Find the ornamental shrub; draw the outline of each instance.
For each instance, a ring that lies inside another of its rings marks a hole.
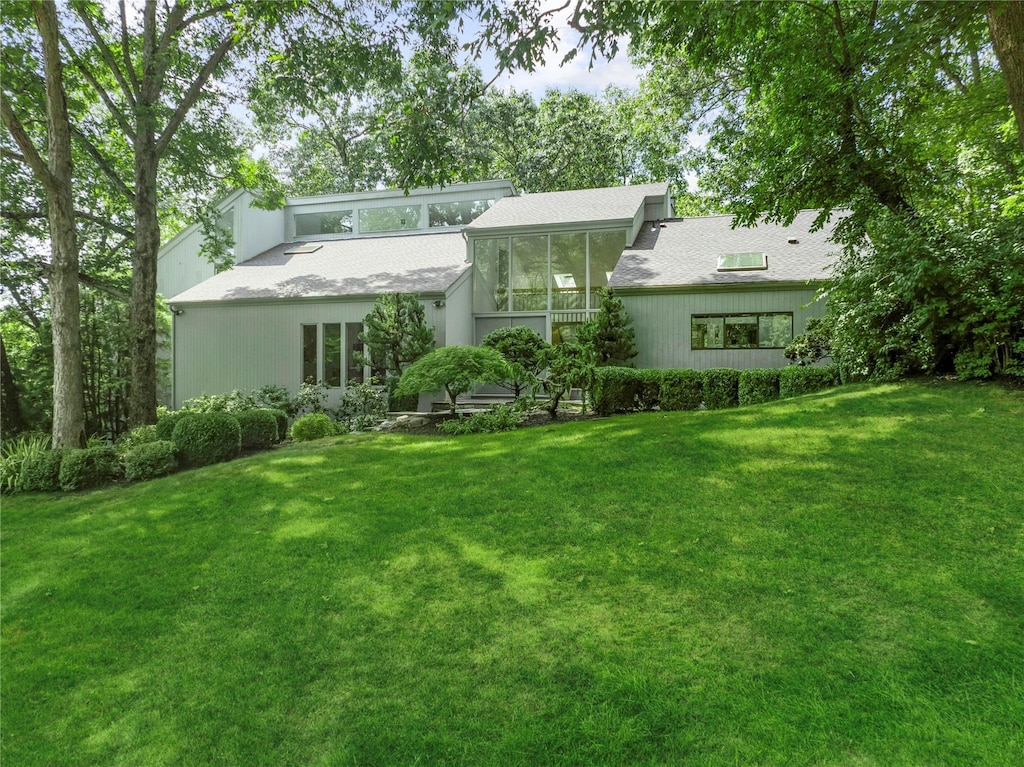
[[[444,391],[447,395],[452,413],[455,414],[457,397],[466,392],[478,383],[494,383],[508,379],[508,366],[500,353],[493,348],[466,346],[448,346],[436,349],[411,364],[402,374],[396,393],[401,396],[426,392]]]
[[[83,449],[70,449],[65,452],[60,464],[59,481],[61,489],[67,492],[96,487],[116,479],[120,473],[120,466],[116,452],[112,446],[99,446]]]
[[[28,433],[7,441],[0,446],[0,491],[10,493],[16,492],[21,488],[22,476],[26,463],[38,457],[47,451],[50,440],[49,436],[39,433]]]
[[[191,411],[184,409],[174,411],[169,411],[158,414],[158,421],[156,425],[156,440],[172,440],[174,430],[178,422],[186,416],[191,414]]]
[[[738,398],[740,406],[764,403],[779,399],[779,383],[780,369],[752,369],[741,371],[739,379]]]
[[[659,406],[662,375],[663,371],[655,369],[642,369],[637,371],[639,377],[637,399],[637,405],[640,410],[650,411]]]
[[[65,449],[55,449],[45,451],[26,460],[22,468],[22,472],[18,490],[28,492],[51,492],[60,490],[60,469]]]
[[[177,468],[177,460],[175,454],[175,446],[173,442],[164,440],[145,443],[137,445],[124,454],[122,460],[124,465],[125,479],[129,481],[138,481],[150,479],[171,473]]]
[[[442,432],[449,435],[456,435],[474,433],[491,433],[512,430],[520,423],[522,416],[513,406],[506,404],[500,404],[488,411],[480,411],[467,416],[451,418],[440,423],[437,428]]]
[[[482,341],[482,346],[495,349],[502,355],[508,365],[509,379],[498,384],[510,392],[517,400],[525,392],[536,391],[539,385],[539,377],[545,366],[545,353],[549,345],[537,332],[527,326],[516,326],[499,328],[487,334]]]
[[[780,398],[786,398],[819,391],[838,385],[838,367],[833,365],[819,367],[793,366],[783,368],[780,372]]]
[[[206,413],[191,413],[179,420],[173,431],[172,438],[178,456],[184,466],[198,467],[232,459],[238,455],[241,447],[241,428],[235,415],[224,412],[210,412]]]
[[[314,440],[334,435],[336,431],[334,422],[326,415],[322,413],[311,413],[301,417],[292,425],[291,434],[292,439],[298,442]]]
[[[595,412],[601,415],[638,410],[653,410],[659,402],[662,371],[619,367],[599,367],[594,370],[593,403]]]
[[[138,427],[122,435],[115,444],[115,448],[119,455],[124,456],[127,452],[140,445],[157,441],[157,426],[153,424]]]
[[[663,411],[697,410],[703,400],[703,380],[699,371],[688,370],[667,370],[661,371],[661,383],[659,399],[659,407]]]
[[[266,408],[267,412],[273,414],[276,420],[277,432],[277,442],[280,443],[287,437],[288,429],[288,416],[285,410],[274,408]]]
[[[261,409],[254,409],[234,413],[241,430],[241,445],[242,449],[264,450],[269,448],[278,441],[278,419],[271,410]]]
[[[738,391],[740,371],[728,368],[713,368],[702,371],[704,405],[708,410],[734,407],[738,405]]]

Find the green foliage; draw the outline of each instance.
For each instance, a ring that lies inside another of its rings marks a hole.
[[[594,318],[579,328],[577,335],[579,343],[592,349],[594,353],[596,366],[632,366],[632,361],[638,354],[632,321],[626,312],[621,299],[615,296],[612,288],[601,288],[599,292],[600,298],[600,310]]]
[[[364,352],[356,352],[355,359],[362,364],[368,365],[375,371],[383,371],[387,377],[400,377],[407,366],[422,357],[434,347],[434,329],[426,325],[423,305],[414,294],[388,292],[378,296],[371,311],[364,319],[364,331],[358,336],[364,345]]]
[[[703,400],[703,379],[700,371],[690,370],[663,370],[661,376],[661,387],[659,397],[659,406],[662,411],[698,410]]]
[[[65,449],[54,449],[45,451],[25,461],[18,489],[25,492],[51,492],[60,490],[60,469]]]
[[[400,380],[400,378],[391,377],[387,381],[387,405],[386,409],[393,412],[414,411],[418,409],[419,398],[418,394],[408,394],[402,395],[397,392]]]
[[[704,406],[709,410],[720,409],[738,406],[738,392],[740,371],[727,368],[713,368],[702,371],[702,385]]]
[[[258,450],[267,449],[279,441],[278,426],[278,419],[274,412],[268,409],[254,409],[233,413],[239,424],[241,432],[241,448]]]
[[[275,385],[266,385],[251,392],[251,396],[258,407],[281,410],[288,416],[294,403],[292,398],[287,388],[283,386]]]
[[[437,428],[443,433],[450,435],[456,435],[476,433],[490,433],[514,430],[522,420],[522,413],[511,405],[502,403],[489,410],[476,412],[466,416],[458,416],[442,421]]]
[[[118,478],[120,471],[120,463],[116,452],[113,447],[104,446],[82,449],[66,449],[60,463],[59,478],[60,487],[63,491],[69,492],[101,486]]]
[[[403,374],[396,391],[400,395],[418,394],[424,392],[445,391],[453,414],[456,409],[456,400],[458,396],[470,390],[474,385],[482,383],[494,383],[507,379],[509,370],[501,354],[493,348],[464,346],[448,346],[434,350],[408,367]]]
[[[831,326],[821,318],[809,318],[806,323],[805,333],[794,338],[785,348],[784,353],[785,357],[799,365],[812,365],[831,355]]]
[[[380,424],[386,418],[388,410],[388,400],[385,390],[380,387],[367,383],[358,383],[350,381],[345,389],[338,412],[338,422],[348,431],[362,431]]]
[[[780,393],[779,387],[780,369],[749,369],[740,372],[738,388],[738,405],[743,406],[768,402],[779,399]]]
[[[658,405],[661,387],[662,370],[643,370],[619,367],[604,367],[595,369],[593,379],[593,405],[595,412],[601,415],[609,415],[616,412],[627,412],[637,410],[652,410]]]
[[[167,411],[159,414],[155,432],[157,439],[163,441],[172,440],[174,431],[177,423],[185,417],[193,414],[188,410],[183,409],[175,411]]]
[[[561,399],[569,395],[572,389],[577,388],[582,389],[585,409],[587,399],[593,392],[595,368],[593,350],[578,343],[565,343],[550,346],[545,353],[545,365],[547,372],[542,384],[548,398],[547,409],[552,419],[557,418],[558,407]]]
[[[49,436],[36,433],[21,434],[15,439],[5,441],[0,448],[0,491],[8,493],[17,491],[20,487],[27,462],[32,461],[47,452],[50,442]]]
[[[172,438],[178,456],[183,466],[198,467],[229,460],[237,456],[241,448],[241,430],[237,416],[224,412],[209,412],[205,413],[190,413],[180,419],[173,429]]]
[[[291,427],[291,436],[294,441],[299,442],[321,439],[336,434],[336,424],[324,413],[310,413],[297,419]]]
[[[790,366],[779,370],[779,398],[787,398],[823,390],[837,385],[839,381],[839,372],[836,364],[822,367]]]
[[[301,384],[288,412],[291,417],[296,417],[308,413],[326,413],[327,386],[324,382],[305,381]]]
[[[482,341],[483,346],[497,350],[507,363],[510,374],[510,380],[501,382],[501,386],[508,389],[517,400],[524,391],[535,391],[540,382],[539,377],[545,366],[545,353],[549,345],[535,330],[524,326],[499,328],[486,335]]]
[[[280,443],[286,438],[288,431],[288,414],[283,410],[275,408],[264,408],[269,412],[275,416],[277,427],[277,442]]]
[[[115,444],[115,448],[119,455],[123,455],[132,449],[140,445],[158,441],[157,428],[157,424],[151,424],[138,427],[123,435]]]
[[[174,472],[177,467],[176,449],[174,443],[170,441],[154,441],[137,445],[128,450],[122,457],[124,468],[125,479],[129,481],[141,481],[165,475]]]

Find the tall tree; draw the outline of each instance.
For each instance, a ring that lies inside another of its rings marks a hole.
[[[6,93],[0,94],[0,110],[3,122],[21,151],[21,160],[30,167],[45,191],[52,253],[49,287],[54,359],[52,444],[56,447],[77,447],[85,445],[85,431],[80,341],[79,258],[75,224],[70,123],[63,77],[63,63],[60,53],[61,34],[55,4],[40,0],[30,5],[41,43],[45,90],[47,150],[45,159],[33,142],[21,119],[15,112]]]
[[[1015,118],[1020,145],[1024,150],[1024,2],[1020,0],[996,0],[987,4],[986,16],[995,52],[1000,62]]]

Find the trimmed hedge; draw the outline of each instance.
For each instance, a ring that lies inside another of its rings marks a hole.
[[[288,431],[288,415],[284,410],[273,408],[266,408],[266,411],[274,415],[276,420],[277,428],[277,443],[283,442],[286,439]]]
[[[779,399],[779,383],[780,369],[751,369],[740,372],[738,390],[738,401],[741,406],[764,403]]]
[[[601,415],[638,410],[652,410],[659,404],[662,370],[640,369],[607,366],[595,368],[592,399],[595,412]]]
[[[819,366],[791,366],[784,368],[780,371],[780,398],[786,398],[819,391],[838,385],[839,381],[839,371],[837,365]]]
[[[229,460],[237,456],[241,448],[241,429],[237,418],[232,414],[224,412],[209,412],[207,413],[190,413],[179,419],[173,430],[172,439],[177,453],[184,466],[198,467]]]
[[[182,418],[194,413],[188,410],[170,411],[161,415],[158,419],[156,426],[156,439],[164,441],[173,439],[173,432],[177,424]]]
[[[269,448],[278,441],[278,419],[270,410],[262,409],[255,409],[233,413],[239,423],[241,431],[241,449],[255,449],[260,450]]]
[[[739,404],[738,394],[740,371],[728,368],[713,368],[702,371],[703,391],[703,398],[705,406],[708,410],[734,407]]]
[[[637,372],[639,379],[637,398],[637,405],[640,410],[649,411],[653,410],[659,406],[661,385],[663,371],[658,369],[638,369]]]
[[[319,413],[312,413],[301,417],[292,425],[291,434],[293,441],[310,441],[334,435],[336,431],[335,424],[327,415]]]
[[[60,490],[60,469],[65,449],[52,449],[44,452],[26,461],[23,467],[18,489],[27,492],[50,492]]]
[[[120,466],[115,449],[106,445],[91,448],[66,450],[60,463],[59,478],[60,488],[67,492],[100,486],[117,478],[120,473]]]
[[[667,370],[661,371],[661,378],[659,398],[659,406],[662,411],[672,411],[697,410],[703,400],[703,380],[699,371],[685,369],[681,370]]]
[[[137,445],[124,454],[123,459],[126,480],[133,481],[150,479],[171,473],[177,468],[177,460],[175,454],[175,446],[173,442],[164,440],[144,443]]]

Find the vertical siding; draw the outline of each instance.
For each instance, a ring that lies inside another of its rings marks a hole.
[[[792,311],[794,316],[794,336],[803,333],[807,318],[823,316],[825,309],[824,302],[814,300],[816,290],[810,288],[790,290],[753,290],[621,295],[623,303],[634,324],[639,353],[636,363],[638,367],[700,369],[723,367],[739,369],[782,367],[788,363],[781,349],[753,350],[748,349],[690,350],[691,315]]]
[[[446,297],[445,318],[445,345],[473,345],[473,276],[471,268],[450,288]],[[438,346],[442,345],[439,340]]]
[[[247,193],[236,203],[235,248],[235,263],[245,261],[284,241],[284,226],[285,218],[283,209],[267,211],[251,207],[252,195]]]
[[[197,229],[177,239],[170,247],[165,247],[158,256],[157,275],[157,291],[166,298],[171,298],[214,275],[214,267],[206,259],[199,256],[199,249],[202,243],[202,233]]]

